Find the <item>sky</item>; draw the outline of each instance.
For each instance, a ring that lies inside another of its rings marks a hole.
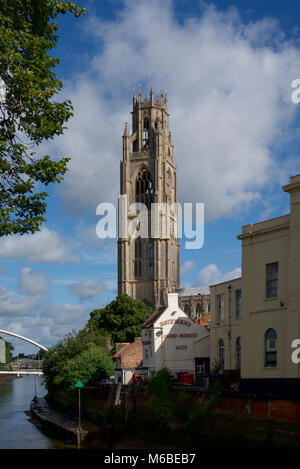
[[[218,0],[211,2],[184,0],[84,0],[76,3],[86,9],[86,15],[77,19],[67,14],[59,19],[58,44],[53,54],[61,60],[55,74],[65,83],[59,100],[70,98],[74,107],[74,114],[65,133],[52,141],[44,142],[38,149],[39,154],[48,154],[57,159],[66,156],[70,157],[69,170],[63,182],[47,188],[47,221],[39,232],[32,235],[12,236],[0,239],[0,328],[20,334],[48,347],[56,343],[72,330],[79,331],[88,321],[90,312],[107,304],[117,296],[117,239],[99,239],[96,234],[97,206],[105,201],[116,205],[119,192],[119,170],[122,153],[122,136],[126,121],[131,128],[132,97],[141,84],[142,96],[148,96],[152,86],[155,96],[167,89],[169,114],[169,128],[172,134],[175,160],[178,170],[178,195],[180,203],[204,203],[205,210],[204,243],[202,249],[186,249],[183,239],[181,249],[181,287],[204,286],[241,276],[241,245],[237,237],[243,225],[289,213],[289,197],[280,188],[289,182],[289,177],[300,172],[299,144],[300,136],[300,105],[291,100],[293,80],[300,78],[300,5],[292,0],[278,1],[232,1]],[[37,350],[18,340],[19,352],[31,353]],[[15,339],[8,339],[16,346]]]

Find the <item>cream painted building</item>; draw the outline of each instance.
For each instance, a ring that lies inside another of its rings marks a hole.
[[[220,370],[229,369],[241,369],[241,347],[242,325],[241,288],[242,279],[238,278],[233,280],[210,286],[211,298],[211,311],[210,336],[211,345],[210,356],[210,364],[211,370],[218,365]]]
[[[143,366],[148,368],[150,376],[162,368],[167,367],[175,377],[182,373],[195,374],[196,358],[198,366],[204,366],[208,363],[209,357],[209,333],[206,329],[193,321],[178,307],[178,293],[169,293],[167,296],[168,303],[166,308],[162,307],[151,315],[142,327],[143,359]],[[209,371],[202,368],[202,372]]]
[[[300,377],[299,365],[293,363],[291,357],[293,350],[291,346],[293,340],[300,337],[300,174],[290,178],[290,183],[282,188],[290,195],[290,214],[242,227],[242,232],[238,237],[242,242],[242,278],[217,285],[211,286],[211,365],[215,358],[220,363],[224,362],[224,369],[235,369],[235,339],[240,336],[241,378],[241,388],[247,390],[257,390],[258,380],[269,390],[271,382],[273,387],[284,381],[287,386],[287,378],[292,384]],[[235,300],[234,291],[241,289],[241,311],[238,320],[235,316]],[[222,352],[222,340],[224,345],[224,352]]]

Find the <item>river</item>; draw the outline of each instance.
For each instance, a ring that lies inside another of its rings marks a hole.
[[[30,403],[36,393],[39,398],[46,394],[45,389],[42,383],[42,377],[31,375],[24,376],[4,382],[0,382],[0,449],[56,449],[71,448],[71,446],[60,442],[43,434],[30,420],[30,416],[24,413],[30,409]]]

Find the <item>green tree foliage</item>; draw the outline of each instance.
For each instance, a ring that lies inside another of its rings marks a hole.
[[[122,294],[102,309],[97,309],[90,313],[90,319],[89,324],[108,332],[113,342],[130,342],[134,340],[134,338],[141,335],[141,326],[149,316],[151,313],[151,308],[146,306],[143,302],[133,299],[126,294]]]
[[[13,359],[13,355],[12,353],[14,349],[12,343],[5,341],[5,347],[6,363],[10,363]]]
[[[176,406],[173,401],[171,387],[171,381],[169,372],[167,368],[163,368],[156,373],[150,380],[148,385],[148,389],[150,396],[150,408],[154,414],[161,418],[162,418],[162,424],[166,418],[173,417],[176,411]]]
[[[5,343],[5,359],[6,363],[10,363],[12,361],[13,357],[12,351],[14,350],[13,344],[9,342],[4,340],[3,337],[0,336],[4,341]]]
[[[49,195],[45,192],[37,192],[37,186],[40,182],[46,185],[52,182],[60,182],[67,169],[68,158],[62,158],[58,161],[51,160],[49,154],[37,158],[34,147],[63,133],[65,124],[72,115],[73,109],[70,101],[56,102],[53,98],[62,88],[62,83],[56,76],[53,70],[60,61],[49,53],[56,45],[58,38],[56,32],[58,28],[57,18],[61,14],[71,11],[76,17],[86,12],[69,1],[47,0],[0,0],[0,83],[5,93],[5,98],[0,100],[0,236],[18,233],[36,232],[45,220],[44,216],[46,209],[45,198]]]
[[[70,391],[80,378],[84,386],[92,385],[95,381],[102,377],[107,377],[113,374],[114,370],[114,363],[111,356],[108,352],[97,347],[91,347],[91,348],[82,352],[73,358],[66,361],[62,366],[60,374],[56,379],[56,384],[62,384],[66,390]]]
[[[105,349],[107,338],[105,332],[90,327],[86,327],[77,333],[73,331],[62,340],[52,347],[49,350],[43,357],[43,363],[42,367],[46,386],[49,391],[57,384],[63,381],[58,378],[62,375],[62,369],[67,361],[79,355],[83,352],[94,348]]]

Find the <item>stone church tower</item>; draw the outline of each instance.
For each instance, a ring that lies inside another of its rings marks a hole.
[[[180,281],[179,275],[180,247],[178,236],[177,210],[173,208],[177,206],[177,170],[174,164],[174,147],[168,125],[168,107],[167,96],[161,93],[160,97],[155,98],[151,88],[149,99],[142,100],[141,91],[133,97],[132,126],[131,134],[126,122],[123,138],[123,157],[120,168],[120,193],[126,208],[123,220],[129,232],[129,236],[119,231],[118,248],[118,294],[126,293],[133,298],[141,300],[155,310],[161,306],[166,306],[166,292],[177,291]],[[154,203],[170,207],[168,212],[153,206]],[[133,210],[127,210],[134,203],[144,204]],[[149,211],[143,211],[141,207],[147,207]],[[120,225],[120,204],[119,206],[119,227]],[[166,229],[166,220],[168,220],[168,229]],[[148,229],[145,235],[145,225]]]

